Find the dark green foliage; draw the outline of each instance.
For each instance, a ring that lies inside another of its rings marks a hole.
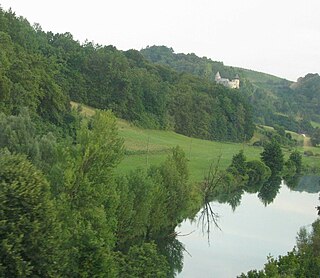
[[[249,177],[248,184],[248,189],[245,189],[250,192],[255,191],[253,188],[255,188],[259,190],[263,184],[267,181],[271,174],[271,172],[270,168],[265,165],[262,161],[257,160],[253,160],[246,163],[247,171],[247,173]]]
[[[291,153],[288,160],[284,163],[284,167],[282,175],[287,184],[290,188],[294,188],[297,185],[298,179],[302,171],[302,156],[296,149],[295,151]]]
[[[1,99],[0,112],[4,112],[7,114],[14,113],[18,113],[21,107],[27,107],[32,115],[37,113],[45,119],[58,124],[62,122],[63,118],[69,107],[68,98],[62,91],[61,85],[57,79],[57,73],[60,67],[56,60],[45,56],[39,53],[40,44],[44,43],[42,35],[38,35],[25,19],[21,18],[16,18],[15,14],[11,12],[4,12],[0,9],[0,18],[4,23],[0,28],[0,47],[1,51],[0,60],[0,93]]]
[[[152,64],[137,51],[131,50],[125,52],[117,50],[114,46],[101,46],[88,42],[81,44],[73,39],[71,33],[57,34],[43,32],[39,25],[32,27],[24,18],[16,18],[14,13],[0,10],[0,18],[3,23],[0,28],[0,45],[1,49],[0,62],[0,94],[1,98],[0,111],[6,114],[17,114],[21,107],[27,107],[32,118],[38,115],[49,122],[64,126],[69,114],[69,99],[101,109],[111,109],[117,116],[130,121],[145,128],[172,129],[180,133],[190,136],[213,140],[241,141],[250,139],[253,134],[252,112],[246,100],[238,94],[221,86],[215,86],[210,80],[181,74],[166,66]]]
[[[145,276],[170,277],[174,276],[174,270],[168,268],[168,258],[161,255],[155,245],[145,244],[149,240],[156,239],[159,233],[171,233],[176,225],[189,214],[192,198],[193,187],[188,183],[187,159],[181,149],[176,147],[164,163],[147,171],[137,170],[126,177],[119,177],[115,182],[113,172],[123,154],[123,140],[118,136],[115,117],[109,112],[98,112],[91,118],[81,118],[73,112],[71,120],[65,123],[67,130],[72,130],[70,138],[69,132],[64,132],[66,138],[59,136],[59,128],[41,136],[42,128],[37,128],[25,109],[17,116],[6,116],[1,113],[1,146],[6,148],[0,155],[0,172],[1,194],[1,218],[3,246],[0,270],[1,276],[28,277],[34,275],[45,277],[49,276],[86,277],[117,277],[123,272],[116,253],[122,251],[121,257],[135,277],[140,277],[141,273]],[[9,150],[26,154],[34,164],[43,170],[50,182],[50,186],[39,172],[24,157],[8,155]],[[35,223],[28,224],[29,212],[34,220],[40,217]],[[17,221],[23,221],[9,231],[11,223]],[[24,230],[19,230],[23,223],[27,226]],[[29,203],[35,206],[34,210],[30,207],[26,207]],[[49,199],[51,189],[54,201]],[[31,251],[26,256],[23,249]],[[39,180],[39,192],[35,188]],[[41,127],[45,123],[38,119]],[[21,189],[22,200],[18,199]],[[33,239],[33,232],[38,237]],[[8,217],[7,212],[13,214]],[[35,146],[37,151],[32,151]]]
[[[242,149],[240,152],[232,157],[232,161],[230,167],[231,167],[235,168],[237,172],[241,175],[245,175],[247,171],[246,158]]]
[[[254,128],[252,120],[250,107],[243,97],[235,92],[221,86],[214,85],[209,82],[194,77],[186,74],[181,74],[180,79],[176,86],[178,91],[172,95],[172,100],[170,104],[170,114],[173,116],[175,129],[178,132],[189,136],[215,140],[243,141],[252,137]]]
[[[265,182],[259,190],[258,196],[259,198],[265,206],[273,202],[277,195],[280,189],[281,185],[281,177],[279,176],[275,176],[271,174],[270,178]]]
[[[120,194],[120,201],[117,213],[118,224],[117,229],[118,245],[120,246],[124,243],[137,238],[145,238],[147,234],[151,211],[154,201],[154,195],[158,196],[154,189],[155,185],[153,180],[149,177],[145,171],[138,169],[128,175],[126,179],[118,179],[118,190]]]
[[[57,203],[61,205],[58,213],[63,220],[64,238],[63,247],[68,255],[67,265],[73,265],[62,270],[66,276],[102,277],[107,272],[111,277],[115,277],[116,269],[112,251],[115,244],[116,219],[116,211],[118,204],[118,194],[113,179],[113,170],[121,158],[123,151],[122,147],[123,141],[118,137],[115,119],[110,112],[98,112],[92,119],[83,119],[80,127],[76,134],[76,142],[64,149],[63,156],[57,166],[61,169],[63,176],[62,184],[56,184]]]
[[[298,146],[298,141],[295,139],[293,139],[291,133],[286,133],[283,127],[278,125],[275,125],[275,130],[270,129],[260,125],[259,124],[256,128],[257,133],[261,136],[261,137],[260,141],[255,142],[254,145],[257,146],[263,146],[265,142],[267,142],[273,140],[277,141],[281,146],[286,147],[294,147]]]
[[[50,198],[49,185],[43,175],[23,156],[6,154],[3,151],[0,155],[0,236],[1,240],[0,247],[0,277],[54,277],[59,273],[58,256],[59,242],[57,237],[59,228],[56,212],[53,202]]]
[[[296,174],[300,174],[302,169],[302,156],[297,150],[293,152],[292,152],[289,157],[289,161],[292,161],[294,163],[296,170]]]
[[[298,108],[302,113],[302,115],[306,115],[309,119],[313,119],[315,121],[320,121],[319,114],[320,116],[320,100],[319,96],[320,88],[320,76],[317,74],[307,74],[304,78],[299,78],[297,82],[292,86],[293,90],[293,97],[299,108]]]
[[[168,277],[169,270],[169,266],[167,261],[165,257],[158,253],[156,244],[152,243],[145,243],[140,246],[135,245],[130,248],[128,254],[125,256],[121,255],[119,260],[120,264],[120,270],[119,277],[128,278],[137,278],[144,277],[149,278],[158,277],[162,278]]]
[[[245,69],[226,66],[221,62],[214,61],[205,57],[200,58],[193,53],[189,54],[175,53],[173,49],[165,46],[152,46],[140,51],[146,58],[155,63],[173,68],[179,72],[189,73],[200,77],[206,80],[214,81],[215,74],[219,71],[222,77],[233,79],[237,73],[240,77],[240,88],[237,92],[248,99],[253,108],[254,123],[272,126],[280,125],[286,129],[297,132],[311,134],[313,129],[310,123],[310,119],[320,123],[319,112],[319,94],[320,82],[319,75],[315,74],[309,74],[302,78],[296,83],[270,75],[263,73]]]
[[[262,153],[261,154],[261,158],[264,163],[269,167],[273,176],[279,175],[278,174],[282,171],[284,163],[284,160],[282,151],[280,145],[277,141],[273,140],[272,141],[266,144]]]
[[[28,158],[35,162],[39,160],[40,153],[38,141],[36,137],[36,131],[35,126],[30,117],[27,109],[23,109],[18,116],[7,116],[1,112],[0,117],[0,131],[1,129],[0,138],[0,148],[6,147],[10,152],[27,154]]]
[[[313,146],[316,146],[320,144],[320,129],[318,126],[313,132],[311,136],[311,142]]]

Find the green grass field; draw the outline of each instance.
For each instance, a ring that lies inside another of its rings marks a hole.
[[[187,137],[170,131],[150,130],[142,129],[132,126],[123,120],[119,120],[119,133],[125,140],[125,145],[127,153],[120,166],[121,171],[128,171],[136,168],[137,166],[142,167],[147,167],[153,164],[158,164],[164,161],[170,152],[170,149],[178,145],[184,150],[189,161],[190,179],[194,181],[199,181],[204,177],[212,163],[217,163],[219,157],[221,157],[220,162],[220,168],[226,168],[230,163],[232,156],[243,149],[248,159],[253,159],[259,157],[259,153],[261,152],[261,148],[257,147],[249,147],[245,144],[229,143],[216,142]]]
[[[184,150],[188,159],[190,175],[190,181],[201,181],[208,171],[211,164],[216,164],[220,156],[220,169],[226,168],[230,163],[233,155],[243,149],[247,160],[259,159],[263,148],[251,146],[251,142],[259,139],[259,134],[255,134],[254,138],[248,143],[231,143],[210,141],[192,138],[169,131],[142,129],[132,125],[126,121],[118,119],[119,135],[124,138],[126,153],[124,158],[117,169],[118,172],[128,172],[138,167],[147,168],[151,165],[157,165],[164,161],[170,153],[170,150],[178,145]],[[309,150],[313,152],[315,156],[307,157],[303,157],[304,163],[313,166],[320,165],[320,149],[308,146],[302,147],[297,148],[302,154],[304,150]],[[94,109],[82,104],[82,110],[83,114],[90,116],[94,114]],[[284,150],[285,156],[288,157],[290,151]],[[72,103],[72,107],[77,107],[77,103]],[[301,136],[297,134],[294,136]]]
[[[250,142],[242,144],[236,143],[216,142],[187,137],[170,131],[150,130],[142,129],[133,126],[122,120],[118,121],[120,136],[124,137],[127,153],[124,159],[120,164],[119,171],[127,172],[138,167],[147,167],[151,165],[155,165],[163,162],[170,152],[170,149],[178,145],[184,150],[189,162],[190,180],[195,181],[201,181],[208,171],[211,164],[216,164],[220,156],[220,168],[224,170],[230,163],[233,155],[243,149],[247,160],[259,159],[263,148],[252,146]],[[318,168],[320,164],[320,149],[309,146],[302,146],[297,148],[302,153],[307,150],[312,152],[314,156],[303,156],[303,164]],[[291,150],[283,149],[286,159],[289,155]]]
[[[317,127],[320,128],[320,123],[313,121],[311,121],[312,126],[315,128]]]

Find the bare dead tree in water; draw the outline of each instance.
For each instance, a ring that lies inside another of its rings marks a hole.
[[[212,162],[209,168],[208,174],[205,179],[202,185],[203,201],[203,205],[198,221],[198,225],[201,225],[203,233],[207,233],[208,243],[210,246],[210,232],[213,226],[221,230],[218,224],[219,215],[213,211],[210,202],[212,199],[214,190],[221,183],[223,179],[223,175],[219,172],[219,168],[221,157],[219,154],[218,160],[215,165]]]

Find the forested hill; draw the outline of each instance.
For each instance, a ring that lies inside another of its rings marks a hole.
[[[218,61],[213,61],[212,59],[205,57],[200,58],[194,53],[187,54],[179,53],[175,53],[173,49],[166,46],[152,46],[141,50],[140,52],[148,59],[152,62],[170,66],[180,72],[188,72],[208,79],[214,81],[216,73],[219,71],[221,75],[226,78],[233,79],[237,74],[255,84],[264,86],[266,84],[275,84],[288,86],[293,82],[268,74],[247,69],[223,65],[225,63]]]
[[[320,123],[319,113],[320,91],[319,89],[320,85],[319,76],[316,74],[309,74],[302,78],[296,83],[272,75],[241,68],[226,66],[221,62],[214,61],[205,57],[200,58],[193,53],[189,54],[175,53],[173,49],[165,46],[151,46],[140,51],[144,57],[157,64],[167,65],[180,72],[188,72],[209,80],[214,80],[215,74],[219,71],[222,77],[233,79],[237,73],[240,77],[240,94],[245,95],[254,108],[254,121],[259,124],[264,124],[274,126],[280,125],[289,130],[300,132],[312,133],[312,128],[310,124],[310,120]]]
[[[39,116],[43,119],[61,126],[66,121],[69,109],[69,101],[73,100],[101,109],[111,109],[117,116],[147,128],[171,129],[177,132],[190,136],[213,140],[241,141],[250,138],[253,133],[252,111],[245,97],[238,93],[201,77],[176,71],[166,66],[154,64],[146,59],[137,50],[119,51],[113,46],[106,46],[98,45],[88,42],[81,44],[73,39],[72,33],[54,34],[50,32],[44,32],[39,25],[31,26],[26,19],[17,16],[11,11],[0,10],[0,111],[7,115],[17,114],[22,107],[27,107],[31,116]]]

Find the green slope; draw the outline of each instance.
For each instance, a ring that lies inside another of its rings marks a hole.
[[[118,119],[119,135],[124,138],[125,150],[126,148],[125,156],[117,169],[118,172],[128,172],[138,167],[147,168],[151,165],[155,165],[163,162],[170,151],[170,149],[178,145],[184,150],[189,161],[190,181],[201,181],[206,174],[211,164],[216,164],[220,158],[220,163],[219,165],[221,169],[226,168],[230,163],[233,155],[239,152],[239,150],[243,150],[248,160],[259,159],[262,148],[258,147],[252,146],[251,142],[261,139],[257,132],[252,141],[246,144],[238,143],[231,143],[211,141],[192,138],[170,131],[143,129],[135,126],[124,120]],[[306,150],[313,152],[314,156],[309,157],[305,156],[303,158],[304,163],[313,166],[320,165],[320,149],[308,146],[301,146],[298,150],[302,152]],[[90,116],[94,114],[94,109],[82,104],[83,114]],[[301,139],[300,135],[292,133],[297,139]],[[289,150],[284,150],[285,155],[288,156],[290,152]],[[77,108],[78,104],[73,102],[72,106]]]
[[[258,157],[262,149],[258,147],[249,147],[245,144],[216,142],[192,138],[169,131],[150,130],[137,128],[124,121],[119,120],[119,127],[120,135],[125,139],[126,155],[120,166],[121,171],[129,171],[134,169],[138,166],[143,168],[155,164],[162,162],[168,154],[170,149],[178,145],[184,150],[189,161],[190,179],[194,181],[198,181],[202,179],[208,170],[211,163],[216,163],[221,155],[220,163],[220,167],[224,168],[228,166],[233,155],[243,148],[248,159],[252,159]]]

